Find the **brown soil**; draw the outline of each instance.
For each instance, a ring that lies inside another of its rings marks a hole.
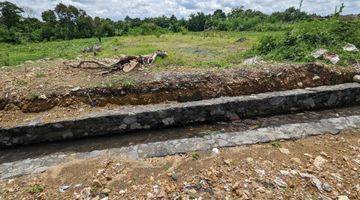
[[[43,199],[84,199],[89,198],[100,199],[108,195],[110,199],[193,199],[201,197],[205,199],[334,199],[342,195],[346,196],[350,199],[360,199],[360,193],[360,148],[360,137],[359,130],[347,130],[336,136],[326,135],[293,141],[278,142],[225,149],[220,149],[220,154],[214,156],[209,152],[201,152],[135,161],[118,158],[103,158],[79,161],[56,167],[40,175],[33,175],[0,182],[0,199]],[[313,175],[328,186],[325,190],[317,187],[309,178],[301,177],[299,172]],[[64,192],[60,192],[58,188],[65,185],[73,185]],[[274,180],[278,178],[285,182],[286,186],[281,186]],[[322,165],[316,166],[315,160],[325,160]]]
[[[194,70],[175,68],[160,72],[155,72],[154,70],[136,71],[126,74],[119,72],[106,76],[99,75],[101,71],[94,69],[80,69],[67,66],[58,62],[37,63],[38,67],[32,66],[26,66],[14,69],[2,70],[0,74],[0,126],[4,126],[8,123],[18,123],[39,118],[44,121],[54,120],[60,117],[75,116],[92,111],[98,111],[104,109],[111,109],[120,105],[133,105],[157,103],[171,101],[190,101],[214,98],[222,96],[235,96],[266,92],[344,83],[351,82],[355,72],[354,68],[334,67],[329,67],[322,64],[314,63],[299,65],[285,64],[274,66],[269,65],[260,67],[247,68],[241,67],[222,70]]]

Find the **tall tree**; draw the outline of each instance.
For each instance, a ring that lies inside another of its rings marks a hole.
[[[21,13],[25,12],[23,10],[23,9],[12,3],[7,1],[3,2],[0,2],[0,14],[1,12],[0,18],[0,22],[5,25],[8,29],[18,26],[19,22],[20,24],[20,19],[22,18]]]

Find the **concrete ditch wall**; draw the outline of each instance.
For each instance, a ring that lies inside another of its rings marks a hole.
[[[215,99],[192,102],[141,106],[125,107],[121,110],[92,114],[84,118],[45,124],[30,124],[17,127],[7,128],[0,128],[0,148],[4,148],[17,145],[21,145],[51,141],[56,141],[93,136],[113,134],[119,134],[138,130],[164,128],[174,126],[183,126],[188,124],[221,121],[237,120],[243,118],[295,112],[336,107],[342,107],[360,104],[360,84],[356,83],[350,83],[332,86],[324,86],[315,88],[266,93],[248,96],[230,97],[224,97]]]

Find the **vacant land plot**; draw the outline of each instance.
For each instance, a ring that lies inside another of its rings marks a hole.
[[[166,60],[158,62],[158,66],[164,67],[167,66],[182,66],[205,67],[226,67],[241,63],[242,53],[249,48],[262,36],[268,34],[274,35],[282,33],[280,32],[205,32],[203,33],[169,34],[158,36],[151,35],[149,36],[129,36],[105,38],[101,44],[103,51],[98,54],[98,57],[111,57],[123,55],[135,55],[148,54],[160,49],[168,52],[169,56]],[[87,57],[93,57],[92,54],[81,53],[83,49],[98,43],[96,38],[90,39],[80,39],[68,41],[33,43],[17,45],[3,44],[0,45],[0,66],[12,66],[21,64],[28,60],[51,59],[58,58],[71,59]]]

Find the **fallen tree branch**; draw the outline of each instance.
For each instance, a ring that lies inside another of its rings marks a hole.
[[[114,72],[119,71],[129,72],[135,68],[139,68],[142,66],[147,66],[153,64],[156,59],[158,56],[162,58],[166,57],[167,53],[159,50],[154,53],[150,55],[141,56],[129,56],[121,57],[118,62],[115,63],[109,66],[106,65],[97,61],[87,60],[89,61],[81,61],[78,65],[74,66],[75,65],[68,65],[74,68],[84,68],[83,65],[88,64],[95,64],[99,66],[97,67],[85,67],[88,69],[107,69],[100,74],[104,75],[109,74]]]

